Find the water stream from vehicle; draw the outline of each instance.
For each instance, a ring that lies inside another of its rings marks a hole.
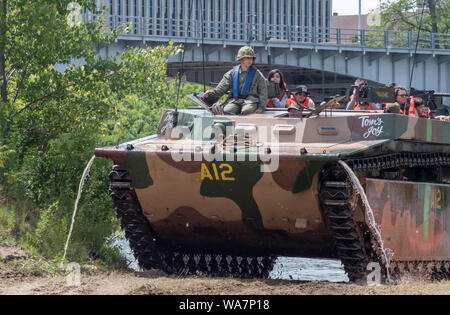
[[[370,230],[374,235],[380,249],[382,261],[385,265],[387,276],[387,281],[391,282],[389,265],[392,255],[392,251],[384,247],[384,243],[381,234],[381,230],[375,219],[374,214],[363,188],[357,177],[350,167],[343,161],[338,161],[347,173],[351,181],[354,188],[355,188],[363,203],[365,208],[365,213],[366,221],[368,225]]]
[[[65,259],[67,252],[68,246],[71,236],[73,229],[74,224],[76,215],[78,208],[78,204],[81,197],[83,187],[86,179],[89,173],[91,167],[95,158],[95,154],[90,160],[85,168],[80,181],[78,191],[77,197],[75,202],[71,225],[69,231],[69,232],[64,249],[63,261]]]

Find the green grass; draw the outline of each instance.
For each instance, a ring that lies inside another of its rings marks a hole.
[[[11,233],[10,228],[9,228],[11,224],[11,220],[9,212],[7,209],[7,207],[1,204],[0,205],[0,241],[7,241],[8,239],[8,243],[10,243]]]
[[[32,207],[27,206],[23,201],[17,200],[12,201],[0,194],[0,241],[6,241],[9,243],[16,243],[19,241],[20,237],[32,231],[38,219],[38,210]]]

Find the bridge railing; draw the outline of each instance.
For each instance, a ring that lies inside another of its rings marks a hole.
[[[203,33],[204,40],[214,40],[256,42],[268,43],[273,42],[296,44],[305,44],[324,45],[384,48],[403,48],[411,50],[416,47],[418,32],[410,32],[387,30],[366,30],[331,28],[294,26],[227,22],[204,21],[181,19],[149,18],[129,16],[85,14],[84,19],[88,22],[102,18],[105,24],[111,29],[115,29],[120,25],[129,26],[128,32],[121,35],[130,36],[136,35],[151,38],[180,38],[201,39]],[[418,44],[418,49],[445,50],[450,50],[450,34],[434,33],[420,33]]]

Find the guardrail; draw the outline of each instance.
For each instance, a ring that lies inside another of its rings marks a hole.
[[[275,42],[294,44],[332,45],[340,47],[347,46],[366,48],[364,47],[383,48],[387,49],[394,48],[403,48],[409,50],[415,49],[418,33],[388,30],[365,30],[292,26],[226,22],[205,21],[202,23],[197,20],[153,18],[136,17],[132,16],[102,15],[84,14],[85,22],[101,19],[110,29],[115,29],[120,25],[130,26],[129,31],[123,35],[148,37],[177,38],[201,39],[203,33],[204,40],[213,40],[255,42],[260,42],[264,43]],[[450,50],[450,34],[432,33],[420,33],[418,49],[424,50]]]

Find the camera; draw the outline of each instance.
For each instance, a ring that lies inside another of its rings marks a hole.
[[[367,99],[368,97],[369,87],[367,83],[364,83],[354,87],[358,89],[358,98],[361,99]]]
[[[281,96],[281,92],[279,84],[274,82],[267,82],[268,96],[268,98],[274,98],[279,97]]]

